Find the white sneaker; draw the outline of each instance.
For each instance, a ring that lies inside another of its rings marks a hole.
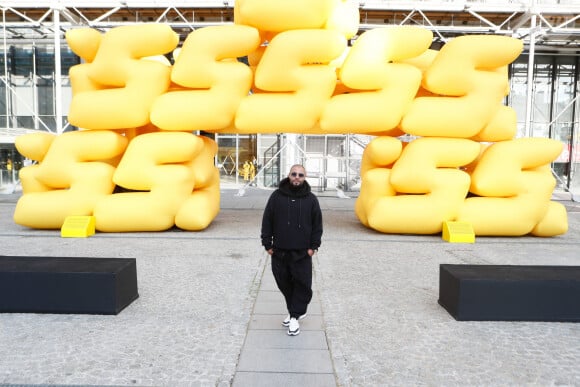
[[[288,335],[293,336],[295,336],[299,334],[300,332],[300,327],[297,319],[295,318],[291,318],[289,322],[288,331]]]
[[[291,316],[288,314],[286,318],[283,320],[282,325],[286,327],[288,327],[290,322]],[[298,320],[300,320],[306,317],[307,315],[307,313],[302,314],[304,315],[299,316]]]

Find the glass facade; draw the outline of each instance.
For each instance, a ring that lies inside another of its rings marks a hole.
[[[535,55],[534,62],[531,107],[530,136],[535,137],[551,138],[563,142],[563,152],[552,165],[553,171],[557,181],[557,189],[578,192],[580,177],[575,172],[579,171],[580,153],[578,146],[579,125],[580,121],[578,93],[580,65],[580,57],[576,56],[548,55]],[[528,88],[528,55],[522,55],[512,64],[510,75],[511,89],[508,99],[508,104],[516,110],[518,118],[518,138],[526,135],[525,123]]]
[[[57,130],[55,109],[56,93],[55,81],[60,80],[63,91],[61,99],[67,109],[71,99],[70,86],[68,75],[70,67],[80,63],[80,59],[66,46],[61,47],[61,76],[55,77],[55,69],[54,46],[48,45],[41,46],[33,42],[29,44],[10,45],[5,52],[0,52],[0,56],[5,63],[4,73],[0,98],[0,123],[2,127],[22,128],[53,132]],[[63,125],[66,125],[66,115],[63,119]]]
[[[0,144],[0,194],[11,194],[18,190],[18,171],[24,166],[27,161],[20,155],[12,144]]]
[[[39,43],[31,42],[8,45],[4,51],[0,46],[0,71],[3,75],[0,84],[0,130],[2,134],[0,145],[0,193],[12,193],[15,189],[19,189],[18,170],[27,162],[16,150],[14,143],[15,138],[20,134],[32,131],[57,132],[55,102],[57,98],[55,83],[60,80],[63,92],[61,98],[67,110],[71,99],[71,94],[68,73],[71,66],[80,63],[80,59],[66,46],[61,47],[61,76],[56,76],[55,69],[54,45],[46,44],[46,40]],[[66,125],[66,115],[63,119],[62,127]],[[67,130],[74,130],[74,127],[68,127]]]
[[[219,170],[222,183],[245,184],[253,183],[253,181],[258,169],[257,158],[257,135],[221,134],[216,134],[214,138],[218,146],[218,152],[216,156],[216,165]]]

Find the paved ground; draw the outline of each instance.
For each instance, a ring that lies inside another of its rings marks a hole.
[[[281,327],[260,332],[260,314],[270,314],[274,325],[284,317],[269,281],[268,258],[258,242],[261,213],[270,192],[247,188],[244,196],[235,196],[237,190],[222,190],[222,211],[206,231],[195,233],[176,231],[152,233],[97,234],[89,238],[60,238],[59,231],[30,230],[14,224],[11,219],[17,195],[0,195],[0,255],[111,257],[136,257],[140,297],[117,316],[35,314],[0,314],[0,384],[183,386],[245,385],[242,378],[249,373],[244,355],[257,342],[274,343],[292,359],[292,340]],[[577,203],[564,201],[569,210],[569,233],[555,238],[477,238],[475,244],[449,244],[436,236],[382,235],[360,225],[353,212],[354,200],[321,195],[325,228],[322,247],[314,260],[316,291],[319,313],[311,316],[312,331],[323,332],[337,386],[387,385],[392,386],[463,386],[467,385],[526,386],[580,385],[580,324],[532,322],[456,322],[438,303],[438,276],[440,263],[580,265],[580,210]],[[258,304],[271,301],[271,310],[261,313]],[[294,376],[288,373],[280,382],[289,381]]]

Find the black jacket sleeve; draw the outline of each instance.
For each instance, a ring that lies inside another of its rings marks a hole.
[[[273,242],[273,220],[274,214],[273,205],[275,192],[270,197],[268,201],[263,214],[261,230],[261,242],[265,249],[268,250],[272,248]]]
[[[321,239],[323,232],[323,225],[322,212],[318,200],[314,195],[314,201],[312,213],[312,222],[311,245],[311,249],[316,250],[320,247],[321,243]]]

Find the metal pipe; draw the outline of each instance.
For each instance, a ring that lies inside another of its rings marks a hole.
[[[35,42],[33,40],[32,49],[32,71],[30,76],[32,81],[31,84],[31,91],[32,95],[31,104],[32,114],[34,118],[32,128],[28,128],[38,130],[39,128],[39,123],[41,120],[39,116],[39,102],[38,98],[39,92],[38,87],[39,89],[38,75],[37,77],[38,69],[37,64],[38,60],[37,49]]]
[[[63,130],[62,117],[62,91],[61,58],[61,49],[60,26],[60,13],[58,8],[55,8],[53,17],[54,29],[54,46],[55,68],[54,78],[55,90],[55,109],[56,133],[61,134]]]
[[[239,134],[236,134],[235,137],[236,146],[235,155],[235,181],[237,185],[239,182],[239,138]]]
[[[6,129],[9,129],[9,124],[10,120],[9,115],[9,100],[10,96],[8,82],[8,63],[7,52],[8,50],[6,38],[7,34],[6,29],[6,11],[3,7],[2,11],[3,15],[3,41],[4,49],[3,53],[4,59],[4,71],[5,93],[5,99]]]
[[[534,65],[535,61],[534,59],[535,53],[536,24],[536,20],[537,16],[534,14],[531,18],[531,25],[529,37],[530,42],[529,45],[529,55],[528,62],[527,83],[526,110],[524,129],[525,137],[532,137],[531,119],[532,121],[533,84]],[[532,0],[532,4],[534,1]]]

